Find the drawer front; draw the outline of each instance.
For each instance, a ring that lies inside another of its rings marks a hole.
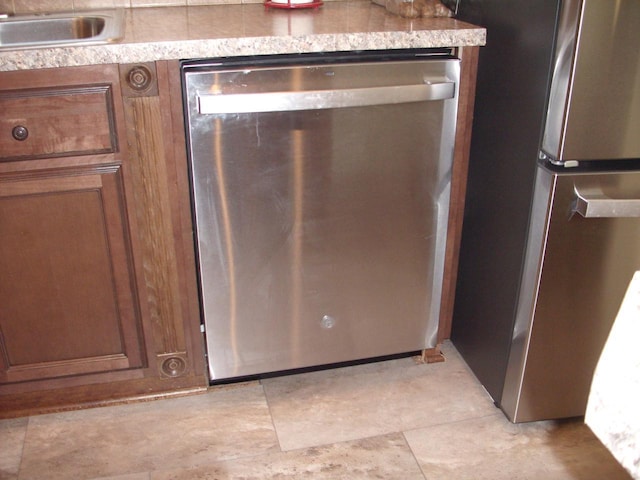
[[[117,140],[113,110],[112,89],[110,85],[93,85],[88,87],[66,87],[42,90],[16,90],[0,92],[0,160],[9,160],[112,153],[117,151]]]

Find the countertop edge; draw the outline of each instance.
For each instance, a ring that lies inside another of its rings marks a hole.
[[[122,42],[107,44],[0,51],[0,71],[52,68],[116,63],[121,64],[130,63],[215,57],[322,52],[333,51],[378,50],[409,48],[424,48],[482,46],[486,40],[485,28],[477,27],[450,19],[455,28],[425,28],[425,22],[398,21],[389,14],[376,11],[377,15],[389,15],[393,19],[392,26],[386,31],[339,31],[327,33],[294,34],[229,36],[225,37],[169,40],[129,39],[125,37]],[[378,9],[385,11],[377,6],[371,6]]]

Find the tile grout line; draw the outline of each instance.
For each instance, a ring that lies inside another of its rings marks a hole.
[[[406,439],[405,431],[403,431],[399,433],[401,434],[404,441],[414,460],[424,479],[424,480],[428,480],[426,474],[416,456],[416,455],[407,438]]]
[[[499,418],[503,414],[500,412],[495,413],[476,416],[472,416],[465,418],[461,418],[451,421],[436,423],[425,426],[421,426],[414,428],[405,429],[400,432],[403,436],[407,433],[421,430],[444,426],[454,425],[464,423],[470,421],[478,420],[483,419],[495,417]]]
[[[16,479],[19,480],[21,476],[22,467],[24,458],[24,452],[30,425],[31,425],[31,416],[28,416],[24,432],[24,436],[22,440],[22,445],[20,451],[20,458],[16,475]]]
[[[284,453],[281,442],[275,422],[268,396],[263,382],[259,379],[259,384],[262,390],[263,395],[266,403],[269,415],[276,439],[278,447],[280,453]]]

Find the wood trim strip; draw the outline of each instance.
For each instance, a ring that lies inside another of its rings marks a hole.
[[[461,68],[460,91],[452,177],[451,194],[445,263],[445,267],[438,335],[438,344],[450,338],[457,277],[458,265],[465,201],[470,148],[472,129],[479,47],[463,47],[458,50],[461,61]]]

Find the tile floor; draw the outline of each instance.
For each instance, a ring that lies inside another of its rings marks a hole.
[[[444,345],[445,363],[425,365],[408,358],[213,388],[205,395],[0,421],[0,479],[99,479],[103,480],[294,479],[476,480],[553,479],[626,479],[630,478],[584,424],[578,421],[549,422],[515,425],[509,423],[493,404],[450,343]]]

